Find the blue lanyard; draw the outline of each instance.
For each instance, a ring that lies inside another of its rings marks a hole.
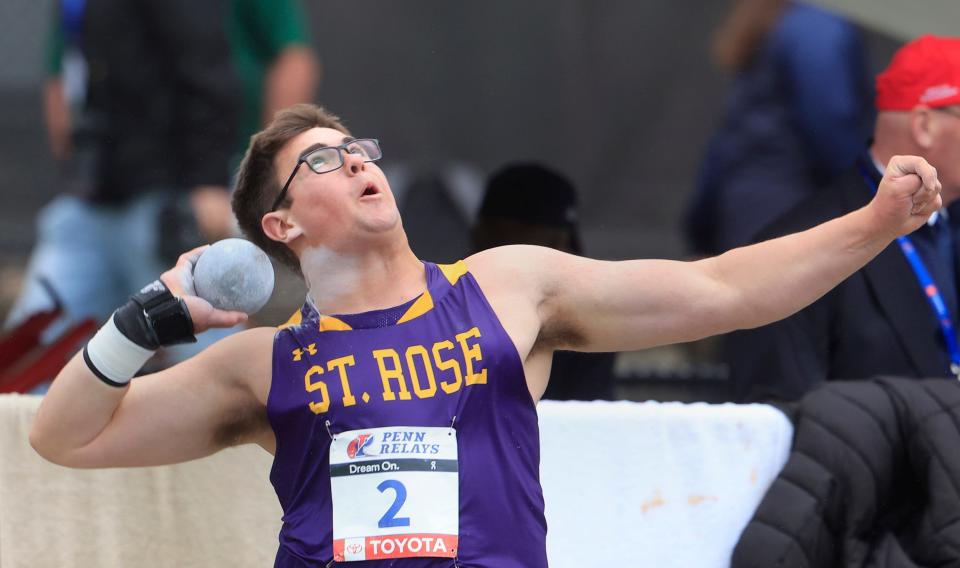
[[[911,267],[926,297],[938,320],[950,358],[950,371],[953,376],[960,378],[960,351],[949,311],[938,288],[931,275],[911,241],[907,236],[897,237],[897,242]],[[877,185],[861,165],[861,172],[868,185],[876,193]]]

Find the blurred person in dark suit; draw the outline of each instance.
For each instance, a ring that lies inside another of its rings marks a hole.
[[[713,255],[750,243],[758,231],[849,166],[868,138],[873,119],[870,75],[858,32],[852,24],[837,15],[817,7],[784,0],[737,0],[714,38],[713,58],[719,67],[735,74],[726,99],[722,119],[708,146],[699,172],[696,190],[686,213],[685,234],[693,253],[699,256]]]
[[[24,288],[8,319],[8,328],[59,301],[67,317],[60,323],[61,329],[82,318],[105,319],[117,303],[152,279],[169,261],[169,251],[181,251],[192,240],[214,241],[236,231],[228,191],[230,154],[235,144],[239,111],[238,85],[226,29],[230,7],[226,0],[196,3],[183,0],[63,0],[59,1],[48,53],[48,77],[44,90],[44,105],[52,153],[64,169],[62,192],[38,215],[38,242],[31,256]],[[178,359],[196,351],[198,346],[179,349]],[[55,300],[42,282],[53,288]]]
[[[937,168],[943,184],[942,199],[947,207],[934,214],[923,227],[887,247],[869,264],[813,304],[789,318],[761,328],[729,334],[726,339],[728,357],[738,400],[796,400],[819,383],[835,379],[863,379],[882,374],[910,377],[960,377],[960,353],[956,346],[955,320],[957,312],[956,266],[958,261],[955,228],[960,218],[957,200],[960,195],[960,39],[923,36],[900,49],[884,72],[877,77],[877,120],[872,144],[843,176],[778,219],[759,235],[761,240],[803,230],[829,218],[857,209],[872,198],[883,169],[893,155],[908,154],[921,155]]]
[[[265,126],[278,110],[300,103],[313,101],[320,81],[321,71],[319,60],[312,46],[302,2],[296,0],[234,0],[227,2],[228,18],[225,28],[230,44],[234,67],[240,82],[242,101],[238,113],[237,140],[234,161],[239,163],[251,136]],[[44,86],[44,113],[51,150],[57,160],[64,159],[70,154],[72,125],[71,118],[83,120],[82,109],[86,84],[86,67],[82,46],[85,0],[59,0],[55,7],[46,50],[46,78]]]
[[[569,180],[557,172],[537,163],[514,163],[504,166],[489,178],[472,233],[473,252],[510,244],[526,244],[543,246],[578,255],[583,254],[577,221],[578,200],[575,188]],[[554,355],[548,385],[543,398],[558,400],[611,400],[615,398],[613,369],[615,353],[587,353],[558,350]]]

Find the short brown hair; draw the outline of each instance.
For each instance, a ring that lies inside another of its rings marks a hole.
[[[291,140],[300,134],[316,127],[334,129],[350,135],[337,116],[329,112],[323,107],[311,104],[298,104],[278,112],[271,123],[263,130],[251,137],[251,142],[239,167],[236,185],[232,200],[232,208],[244,235],[278,261],[300,274],[299,261],[294,253],[283,243],[272,240],[264,234],[261,224],[262,217],[268,212],[281,189],[277,176],[274,160],[281,149]],[[288,196],[282,205],[290,205]]]

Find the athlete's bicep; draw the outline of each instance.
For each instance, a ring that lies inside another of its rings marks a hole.
[[[192,358],[164,371],[134,379],[109,423],[93,441],[73,453],[70,465],[77,467],[113,467],[163,465],[204,457],[229,446],[251,442],[259,442],[269,428],[263,396],[258,392],[258,380],[270,381],[273,329],[259,329],[246,331],[220,341]]]
[[[656,345],[694,339],[715,333],[723,319],[724,307],[730,304],[730,294],[702,263],[660,260],[602,261],[572,255],[540,247],[503,247],[498,258],[499,280],[508,284],[536,310],[539,326],[536,332],[536,344],[552,349],[566,349],[586,351],[611,351],[639,349]]]

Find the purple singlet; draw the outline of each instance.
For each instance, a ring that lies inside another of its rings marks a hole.
[[[276,567],[324,567],[333,559],[333,517],[330,469],[331,434],[361,429],[393,426],[448,427],[453,423],[459,462],[459,545],[456,558],[413,558],[335,563],[339,566],[534,568],[546,567],[546,524],[539,475],[539,436],[536,409],[528,390],[519,354],[463,261],[450,265],[425,264],[428,291],[414,301],[395,308],[346,316],[321,316],[307,303],[274,337],[273,374],[267,409],[277,442],[271,478],[284,512]]]

